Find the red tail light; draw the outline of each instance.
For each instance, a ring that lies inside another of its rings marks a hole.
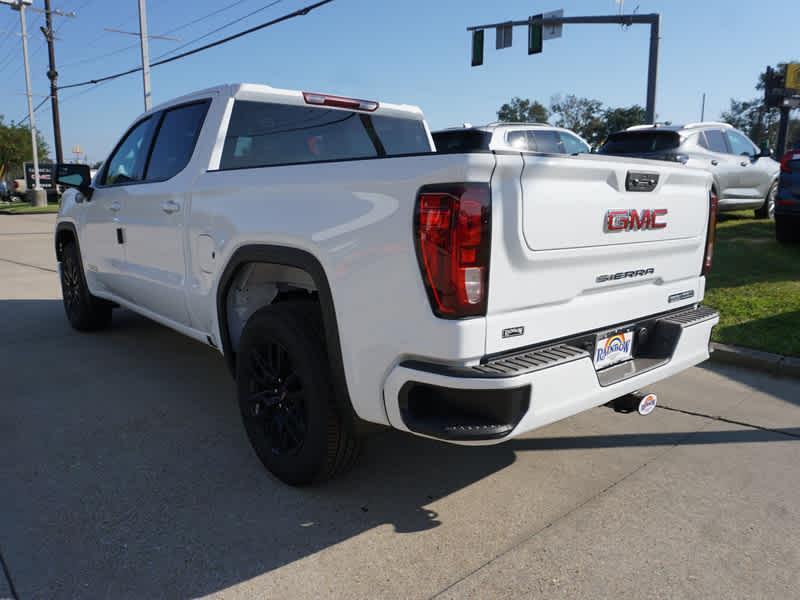
[[[789,151],[785,153],[780,162],[780,172],[790,174],[793,172],[790,164],[795,156],[797,156],[800,154],[796,151]]]
[[[709,199],[709,212],[707,232],[706,245],[701,274],[705,276],[710,272],[713,261],[713,256],[716,233],[716,229],[718,208],[718,196],[712,189]]]
[[[485,315],[487,306],[491,207],[488,184],[466,183],[462,184],[441,184],[426,186],[419,190],[415,219],[415,238],[419,264],[433,311],[439,317],[452,319]]]

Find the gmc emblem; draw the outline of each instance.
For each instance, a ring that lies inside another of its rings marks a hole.
[[[658,218],[667,215],[668,209],[645,209],[638,211],[635,209],[615,209],[607,211],[604,224],[605,232],[614,232],[657,229],[662,229],[668,225],[663,222],[659,222]]]

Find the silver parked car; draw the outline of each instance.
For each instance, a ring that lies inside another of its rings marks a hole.
[[[484,150],[497,150],[530,151],[557,154],[577,154],[590,152],[590,147],[585,141],[570,130],[553,126],[545,123],[530,123],[497,122],[481,126],[474,126],[466,124],[462,127],[441,130],[431,133],[438,153]]]
[[[598,152],[618,156],[631,156],[680,162],[692,167],[710,170],[714,179],[714,190],[719,198],[719,210],[724,211],[746,209],[754,209],[757,217],[773,217],[778,175],[780,166],[767,149],[761,150],[745,135],[727,123],[704,122],[684,125],[644,125],[632,127],[610,135]]]

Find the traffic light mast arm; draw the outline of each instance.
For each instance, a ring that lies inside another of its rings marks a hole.
[[[503,26],[526,26],[531,23],[540,24],[544,26],[551,25],[576,24],[612,24],[623,25],[646,24],[652,25],[660,21],[660,15],[656,13],[648,14],[626,14],[618,15],[586,16],[543,18],[528,19],[515,21],[508,21],[483,25],[467,27],[467,31],[471,31],[485,29],[490,29]]]
[[[476,57],[475,32],[493,28],[523,26],[529,27],[536,26],[555,26],[569,24],[614,24],[627,26],[637,24],[643,24],[650,25],[650,40],[647,85],[646,113],[645,120],[649,123],[655,123],[655,104],[660,34],[660,16],[657,12],[648,14],[629,14],[590,16],[556,17],[531,17],[525,20],[510,21],[467,27],[467,32],[473,32],[473,49],[472,66],[478,66],[483,63],[482,56]],[[529,32],[529,54],[541,51],[536,33]]]

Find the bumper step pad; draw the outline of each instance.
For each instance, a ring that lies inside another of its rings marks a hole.
[[[473,372],[482,377],[505,377],[521,375],[573,361],[589,356],[588,351],[565,344],[559,344],[553,346],[529,351],[495,359],[482,364],[471,367]]]

